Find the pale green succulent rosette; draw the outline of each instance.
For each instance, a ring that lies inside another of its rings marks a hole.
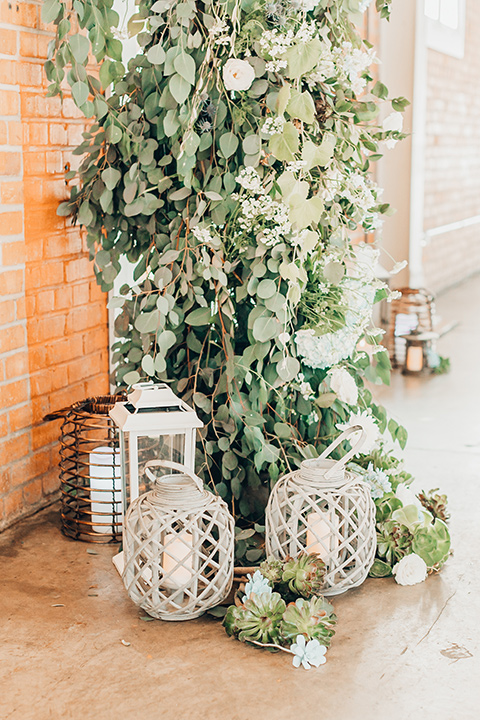
[[[423,527],[418,528],[415,532],[412,544],[412,550],[424,560],[429,569],[440,569],[443,565],[449,556],[451,543],[449,531],[445,522],[437,518],[435,522]]]
[[[287,607],[284,613],[281,625],[281,633],[282,637],[287,643],[295,640],[298,635],[302,635],[309,640],[316,639],[323,645],[328,647],[335,632],[334,628],[337,619],[334,613],[333,607],[324,597],[314,597],[309,600],[301,598],[297,599],[295,603],[290,603]]]
[[[315,555],[303,553],[296,558],[288,559],[285,563],[282,576],[283,583],[288,583],[288,587],[291,592],[297,596],[301,596],[307,599],[320,593],[323,586],[325,573],[325,564],[321,558]]]
[[[278,593],[263,593],[259,595],[252,594],[240,607],[231,606],[227,612],[224,622],[227,634],[236,636],[242,642],[276,643],[280,642],[280,624],[287,605]]]

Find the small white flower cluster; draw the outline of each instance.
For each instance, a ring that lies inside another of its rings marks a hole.
[[[301,160],[299,161],[294,161],[287,163],[286,170],[290,172],[296,173],[299,172],[307,165],[306,161]]]
[[[275,118],[267,118],[264,123],[261,129],[262,133],[269,136],[282,132],[286,121],[283,116],[279,116]]]
[[[311,87],[323,82],[330,78],[334,77],[336,73],[334,57],[329,46],[325,44],[323,49],[320,55],[316,66],[313,72],[308,75],[306,79],[309,86]]]
[[[368,181],[362,173],[347,174],[343,175],[338,169],[333,167],[326,172],[323,177],[324,189],[322,194],[323,198],[326,202],[333,202],[336,198],[348,200],[355,208],[355,219],[358,223],[367,225],[371,229],[375,229],[380,226],[382,221],[377,212],[373,209],[378,203],[379,198],[383,190],[373,183]]]
[[[313,397],[313,390],[309,382],[305,381],[304,375],[303,373],[299,373],[296,378],[296,382],[298,383],[300,392],[305,399],[307,400]]]
[[[290,29],[286,33],[276,30],[267,31],[263,33],[259,41],[261,50],[273,59],[277,59],[286,52],[286,51],[292,44],[294,40],[294,32]]]
[[[305,44],[309,42],[313,37],[316,33],[317,30],[315,22],[309,23],[302,23],[299,29],[295,35],[295,40],[300,43]]]
[[[205,228],[197,227],[192,228],[192,233],[196,240],[202,243],[211,244],[213,241],[213,239],[209,229]]]
[[[365,51],[353,47],[352,43],[345,41],[340,47],[334,48],[333,53],[337,69],[350,84],[353,92],[357,95],[361,93],[365,87],[366,81],[361,75],[374,61],[376,57],[375,51],[372,49]]]
[[[311,40],[317,31],[315,23],[303,23],[295,34],[290,28],[286,33],[275,29],[263,33],[259,41],[261,50],[270,57],[266,63],[266,70],[272,72],[276,72],[287,67],[287,61],[282,57],[285,53],[294,43],[305,44]]]
[[[241,170],[239,174],[235,179],[243,188],[256,194],[264,194],[264,189],[261,183],[261,179],[256,170],[252,166],[247,166]]]
[[[215,44],[220,45],[226,45],[231,43],[231,37],[230,37],[228,24],[224,20],[217,19],[214,23],[209,30],[209,35],[214,38]]]
[[[365,481],[370,485],[372,499],[378,499],[383,497],[387,493],[392,492],[392,486],[387,474],[383,471],[375,468],[371,462],[370,462],[363,476]]]
[[[344,42],[338,47],[332,48],[330,41],[326,37],[316,66],[306,79],[307,83],[311,87],[333,77],[342,85],[350,88],[357,95],[361,93],[365,87],[367,81],[362,76],[366,69],[375,61],[376,57],[373,50],[364,51],[356,48],[349,42]]]
[[[265,69],[269,72],[277,72],[281,70],[286,68],[288,64],[286,60],[276,59],[266,62]]]
[[[283,241],[285,235],[288,235],[291,231],[291,224],[289,218],[289,211],[287,206],[280,202],[275,201],[268,195],[261,195],[256,198],[245,198],[240,200],[241,210],[241,215],[238,220],[238,224],[242,231],[248,231],[258,224],[259,217],[274,225],[270,228],[262,228],[263,241],[266,245],[273,246]]]

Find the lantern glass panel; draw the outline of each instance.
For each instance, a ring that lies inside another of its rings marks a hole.
[[[132,456],[131,452],[132,444],[136,444],[137,454],[137,467],[139,487],[138,492],[142,494],[153,489],[155,483],[150,480],[145,472],[145,463],[154,460],[165,460],[183,465],[185,464],[185,446],[186,438],[185,433],[179,433],[168,435],[137,435],[129,433],[122,433],[125,456],[123,464],[125,471],[126,496],[130,499],[131,483],[131,462]],[[155,468],[155,475],[158,477],[165,474],[172,474],[176,470],[161,468]]]

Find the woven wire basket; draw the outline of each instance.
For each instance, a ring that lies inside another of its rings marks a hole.
[[[108,413],[117,401],[125,399],[120,395],[105,395],[86,399],[47,417],[51,419],[63,417],[60,440],[60,465],[62,530],[64,534],[75,539],[93,543],[116,543],[122,540],[122,510],[119,443],[115,426]]]

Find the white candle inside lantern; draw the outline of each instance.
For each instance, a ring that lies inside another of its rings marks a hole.
[[[96,447],[93,453],[89,453],[89,470],[91,493],[90,493],[92,517],[92,523],[101,523],[100,525],[94,524],[92,528],[94,532],[101,533],[112,532],[112,527],[121,521],[115,517],[113,513],[121,513],[121,485],[120,450],[115,450],[115,458],[113,448],[105,446]]]
[[[338,525],[337,516],[333,511],[327,511],[317,510],[308,514],[306,518],[307,528],[306,551],[311,554],[316,554],[326,563],[330,559],[335,547],[338,543],[333,531]]]
[[[423,368],[423,348],[420,346],[408,346],[407,349],[406,367],[408,371],[413,372],[420,372]]]
[[[176,589],[189,584],[194,574],[193,565],[193,556],[191,553],[193,546],[193,537],[191,533],[185,532],[171,533],[165,535],[163,542],[165,548],[163,555],[162,567],[165,576],[169,575],[162,582],[163,586],[170,589]]]

